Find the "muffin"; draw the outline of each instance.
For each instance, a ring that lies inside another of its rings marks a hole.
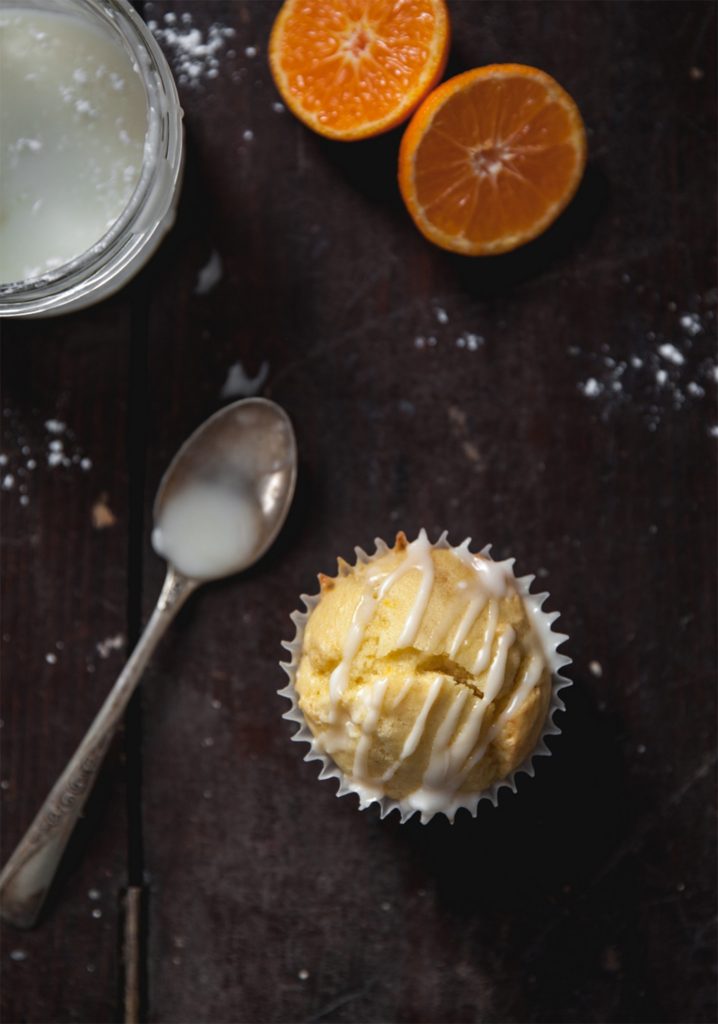
[[[475,810],[481,796],[494,796],[502,784],[511,784],[518,769],[529,770],[532,754],[547,751],[541,740],[545,733],[558,731],[549,719],[557,707],[555,672],[569,661],[555,650],[567,638],[549,628],[556,615],[547,616],[539,609],[546,595],[529,595],[530,578],[516,579],[512,560],[495,562],[485,553],[471,554],[468,541],[451,548],[444,536],[433,546],[423,530],[411,544],[402,532],[391,549],[380,541],[371,559],[362,553],[354,567],[340,560],[337,577],[320,576],[320,594],[307,602],[308,614],[294,617],[299,629],[289,667],[290,684],[283,692],[294,704],[287,716],[305,726],[295,738],[311,741],[311,755],[324,761],[324,774],[341,778],[341,792],[356,792],[363,807],[378,801],[385,813],[396,807],[405,819],[418,810],[424,821],[441,812],[452,818],[459,806]]]

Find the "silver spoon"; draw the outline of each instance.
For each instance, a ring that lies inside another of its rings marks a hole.
[[[258,560],[274,541],[287,515],[295,488],[297,465],[296,443],[289,418],[279,406],[265,399],[255,398],[236,402],[210,417],[181,447],[163,477],[155,501],[153,543],[156,551],[168,558],[167,574],[157,604],[142,636],[95,719],[0,875],[0,915],[18,928],[34,925],[68,840],[81,813],[113,735],[153,651],[185,600],[200,584],[244,570]]]

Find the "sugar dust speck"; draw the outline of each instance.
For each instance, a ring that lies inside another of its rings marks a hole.
[[[689,336],[694,337],[701,333],[703,330],[703,326],[698,315],[694,313],[685,313],[680,318],[680,325]]]
[[[670,343],[664,343],[658,346],[658,351],[662,358],[678,366],[682,366],[685,362],[685,358],[676,346]]]
[[[603,391],[603,387],[596,378],[590,376],[586,381],[579,384],[578,387],[586,397],[593,398],[598,396]]]
[[[217,78],[220,70],[220,59],[228,39],[234,37],[235,29],[214,22],[207,30],[194,25],[190,12],[182,13],[179,24],[175,15],[168,11],[164,16],[162,25],[155,21],[148,22],[148,26],[167,54],[179,84],[197,88],[204,78]]]

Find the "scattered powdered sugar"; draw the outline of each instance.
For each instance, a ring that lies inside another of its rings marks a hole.
[[[471,332],[465,332],[456,338],[456,347],[461,348],[465,348],[470,351],[477,351],[485,342],[485,338],[481,335]]]
[[[110,653],[116,650],[120,650],[124,647],[125,639],[122,634],[116,634],[96,643],[96,650],[100,658],[105,659],[109,657]]]
[[[578,390],[588,399],[600,400],[602,416],[605,420],[620,406],[629,403],[640,412],[649,430],[655,431],[668,411],[677,411],[706,398],[709,384],[718,382],[718,367],[714,361],[715,349],[706,346],[706,325],[703,320],[714,320],[714,310],[705,311],[703,318],[696,312],[679,313],[672,339],[649,329],[639,340],[639,353],[625,354],[625,347],[602,345],[599,353],[587,355],[577,346],[568,347],[568,355],[589,361],[590,373],[577,383]],[[668,303],[669,312],[678,313],[676,303]]]
[[[3,412],[5,435],[14,434],[14,450],[9,447],[0,454],[0,466],[4,470],[0,478],[0,490],[17,493],[19,506],[26,507],[30,505],[30,486],[34,472],[40,466],[50,469],[68,469],[75,466],[85,473],[92,469],[93,463],[78,444],[74,433],[65,422],[57,418],[47,418],[43,423],[45,435],[41,442],[30,443],[26,438],[26,429],[12,410],[5,408]]]
[[[685,358],[681,352],[671,343],[667,342],[658,346],[658,352],[665,360],[669,361],[675,365],[683,365],[685,362]]]
[[[595,377],[590,377],[584,382],[579,384],[579,389],[588,397],[595,397],[601,393],[603,389],[603,385],[598,382]]]
[[[195,283],[194,293],[200,295],[204,295],[208,293],[218,284],[222,277],[223,271],[223,264],[219,253],[215,250],[213,250],[206,264],[199,270],[196,285]]]
[[[21,137],[9,145],[8,149],[11,154],[15,154],[20,153],[26,150],[32,152],[39,152],[42,148],[42,141],[38,139],[27,138]]]
[[[694,313],[684,313],[680,319],[680,324],[684,331],[692,337],[694,337],[703,332],[703,326],[698,315]]]
[[[109,636],[102,640],[96,642],[94,652],[100,659],[105,660],[109,658],[113,652],[122,650],[125,646],[125,637],[120,633],[113,636]],[[91,674],[96,671],[96,663],[93,656],[85,655],[86,671]],[[97,897],[90,894],[98,890],[92,890],[88,894],[90,899],[99,898],[99,892]]]
[[[74,436],[64,423],[56,420],[48,420],[44,425],[50,436],[47,444],[46,455],[47,465],[52,468],[61,467],[67,468],[75,464],[85,471],[89,470],[92,466],[91,460],[85,456],[74,442]]]
[[[154,20],[148,21],[148,27],[165,50],[169,59],[179,84],[196,87],[203,78],[215,78],[219,76],[220,58],[228,40],[235,36],[234,28],[215,23],[205,30],[193,24],[192,15],[185,11],[179,18],[170,11],[163,15],[162,24]],[[256,49],[248,46],[244,53],[247,57],[256,56]]]
[[[458,335],[448,327],[451,318],[447,309],[439,299],[433,299],[429,313],[439,327],[430,333],[420,333],[415,336],[413,342],[414,348],[421,350],[435,348],[440,346],[449,345],[455,348],[471,352],[477,352],[486,342],[484,335],[473,330],[464,330]]]
[[[265,361],[262,362],[256,375],[252,377],[247,374],[241,362],[237,361],[229,368],[225,382],[220,393],[222,398],[232,398],[253,397],[260,392],[269,374],[269,363]]]

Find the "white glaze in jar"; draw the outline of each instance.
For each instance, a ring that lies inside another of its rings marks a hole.
[[[2,141],[0,148],[0,316],[42,316],[81,308],[114,293],[143,266],[173,222],[183,158],[181,110],[171,73],[157,44],[127,0],[14,0],[0,11],[0,91],[2,95]]]

